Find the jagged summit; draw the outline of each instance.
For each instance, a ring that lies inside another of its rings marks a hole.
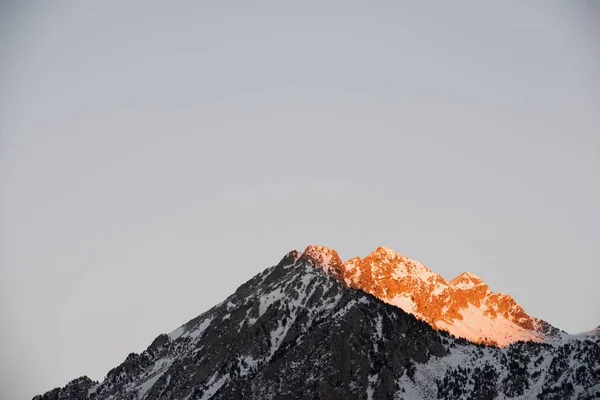
[[[435,273],[423,264],[382,245],[363,258],[355,257],[343,262],[336,251],[325,246],[309,245],[298,259],[316,266],[352,288],[359,289],[375,296],[385,302],[396,306],[427,322],[436,329],[445,330],[455,335],[476,342],[504,346],[517,341],[545,341],[547,323],[529,316],[509,295],[492,292],[483,279],[469,272],[464,272],[448,282],[440,275]]]
[[[343,264],[337,252],[330,248],[324,246],[312,245],[307,246],[307,247],[299,258],[300,261],[308,262],[320,268],[329,274],[339,279],[342,277]]]
[[[316,265],[323,266],[336,264],[343,264],[337,252],[329,247],[317,245],[308,245],[301,255],[300,258],[311,261]]]
[[[285,266],[294,264],[298,259],[300,255],[299,254],[297,250],[292,250],[285,255],[278,264],[277,266]]]
[[[387,247],[383,246],[379,246],[379,247],[369,254],[369,256],[373,256],[378,255],[378,256],[396,258],[401,256],[400,254],[393,250]]]
[[[451,286],[466,288],[465,289],[469,288],[473,288],[474,286],[481,285],[486,285],[483,279],[469,272],[464,272],[458,276],[450,281]]]

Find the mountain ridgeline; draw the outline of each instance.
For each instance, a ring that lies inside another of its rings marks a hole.
[[[303,253],[291,251],[275,266],[268,268],[245,283],[224,301],[168,334],[160,334],[142,354],[131,353],[122,364],[109,371],[102,383],[83,377],[34,398],[36,400],[281,399],[600,399],[600,335],[595,331],[571,336],[540,320],[530,317],[508,296],[495,294],[476,276],[463,274],[449,283],[420,264],[385,248],[380,248],[364,259],[351,259],[343,264],[334,250],[310,245]]]

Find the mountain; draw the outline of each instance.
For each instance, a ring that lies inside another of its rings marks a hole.
[[[142,354],[131,353],[122,364],[111,370],[102,382],[95,382],[86,377],[78,378],[65,386],[35,397],[34,400],[235,399],[415,399],[592,399],[600,397],[600,336],[591,334],[555,336],[546,343],[535,325],[523,329],[539,334],[535,341],[520,341],[500,347],[470,342],[433,327],[427,320],[426,308],[416,296],[413,300],[418,317],[380,298],[395,298],[399,293],[386,284],[376,282],[386,276],[408,283],[400,268],[404,268],[417,285],[433,284],[447,292],[459,291],[465,280],[447,283],[417,264],[399,261],[389,250],[381,248],[365,259],[342,263],[334,250],[310,245],[303,253],[291,251],[275,266],[268,268],[241,286],[224,301],[168,334],[160,334]],[[496,298],[467,277],[477,292],[481,307],[486,305],[515,325],[525,320],[515,312],[505,315],[492,307]],[[356,288],[361,281],[365,289]],[[388,275],[388,264],[394,272]]]
[[[380,247],[363,259],[353,258],[338,266],[338,273],[348,286],[362,290],[375,296],[385,302],[399,307],[425,321],[435,328],[445,330],[456,336],[465,338],[474,342],[504,346],[519,341],[542,341],[562,335],[559,331],[544,321],[529,316],[509,295],[492,292],[486,283],[480,278],[472,274],[465,272],[448,282],[422,264],[384,247]],[[314,247],[312,251],[328,253],[328,249]]]

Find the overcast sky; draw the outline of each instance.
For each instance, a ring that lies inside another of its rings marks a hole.
[[[600,219],[600,21],[592,3],[550,2],[437,2],[436,7],[396,2],[283,2],[228,2],[63,2],[0,7],[0,398],[25,399],[85,374],[99,381],[131,351],[142,352],[158,334],[171,331],[225,298],[252,276],[277,262],[287,251],[314,243],[336,248],[343,259],[366,255],[381,244],[420,261],[448,280],[466,270],[482,277],[493,290],[508,293],[531,314],[571,333],[586,331],[600,324],[599,270]]]

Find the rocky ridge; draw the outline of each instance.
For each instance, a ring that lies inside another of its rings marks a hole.
[[[332,276],[338,277],[349,287],[362,290],[373,295],[384,302],[397,306],[423,320],[436,329],[447,331],[456,336],[465,338],[473,342],[504,346],[519,341],[544,341],[562,335],[559,331],[544,321],[529,316],[511,296],[501,293],[494,293],[482,279],[468,272],[464,272],[449,282],[420,263],[385,247],[380,247],[363,259],[356,257],[342,263],[334,250],[321,246],[308,246],[304,254],[310,253],[311,258],[327,261],[325,268],[326,272],[333,271]]]

